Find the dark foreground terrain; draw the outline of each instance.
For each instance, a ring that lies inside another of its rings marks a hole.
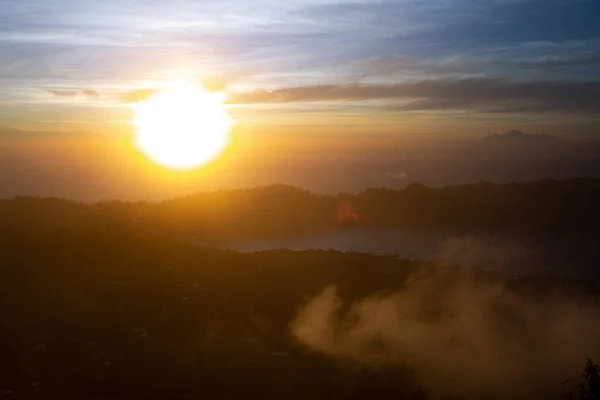
[[[0,202],[0,397],[45,399],[221,399],[243,398],[278,399],[558,399],[570,391],[579,399],[595,399],[579,391],[576,383],[561,384],[566,380],[579,379],[587,358],[600,359],[600,290],[597,278],[600,181],[589,179],[498,185],[486,183],[432,190],[416,183],[401,191],[369,190],[357,195],[319,196],[286,186],[203,194],[156,203],[77,203],[59,199],[19,198]],[[319,250],[304,251],[276,250],[242,254],[209,246],[234,238],[291,238],[295,235],[402,228],[404,241],[423,232],[451,233],[459,238],[447,241],[437,263],[382,256]],[[526,236],[542,243],[536,247],[468,238],[472,235]],[[600,385],[593,372],[582,379]]]
[[[328,251],[271,251],[245,254],[179,244],[115,231],[70,233],[65,232],[7,235],[0,245],[3,260],[0,270],[0,396],[9,398],[112,399],[182,399],[215,398],[308,399],[559,398],[568,390],[560,384],[567,378],[578,378],[587,357],[600,349],[600,328],[597,317],[598,286],[557,278],[513,277],[386,257]]]

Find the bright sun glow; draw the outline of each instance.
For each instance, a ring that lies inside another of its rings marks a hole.
[[[147,157],[160,164],[173,169],[191,169],[207,163],[219,156],[229,142],[229,131],[232,125],[232,120],[223,104],[226,99],[224,93],[212,93],[207,91],[203,87],[186,82],[177,82],[165,88],[147,100],[135,104],[135,117],[134,124],[136,128],[135,142],[138,147]]]

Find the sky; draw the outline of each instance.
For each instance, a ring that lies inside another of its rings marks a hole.
[[[534,133],[547,133],[573,141],[600,141],[600,2],[596,0],[361,0],[222,0],[218,1],[162,0],[95,1],[81,0],[0,0],[0,147],[26,143],[46,146],[41,151],[52,160],[48,149],[61,146],[71,163],[92,158],[109,144],[126,142],[131,132],[132,104],[168,82],[182,77],[201,81],[211,89],[225,92],[244,154],[267,155],[272,147],[291,156],[318,150],[330,154],[340,148],[386,147],[392,141],[426,141],[467,140],[515,128]],[[12,158],[33,157],[34,151],[27,149]],[[118,157],[104,152],[104,159]],[[35,165],[43,164],[39,154]]]

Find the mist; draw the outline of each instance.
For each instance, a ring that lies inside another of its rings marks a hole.
[[[303,345],[340,362],[375,370],[388,366],[407,368],[415,372],[419,383],[425,387],[433,397],[490,398],[557,398],[568,389],[560,386],[565,380],[578,378],[585,358],[600,355],[600,322],[597,318],[600,308],[585,291],[542,290],[538,287],[514,284],[507,275],[499,272],[511,258],[525,254],[519,247],[502,246],[488,252],[490,265],[495,272],[486,273],[469,266],[421,266],[395,292],[376,292],[365,298],[348,304],[339,293],[343,289],[333,285],[325,287],[320,294],[308,300],[290,324],[291,333]],[[450,261],[481,255],[482,243],[458,239],[446,244],[441,258]]]

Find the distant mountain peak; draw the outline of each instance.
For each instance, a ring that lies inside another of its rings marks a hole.
[[[533,144],[533,145],[540,144],[558,144],[563,142],[561,139],[544,133],[540,134],[535,134],[525,133],[520,130],[511,130],[501,134],[495,134],[481,138],[481,140],[487,143],[510,144],[522,144],[526,145]]]
[[[527,135],[523,131],[519,130],[511,130],[505,133],[504,132],[504,136],[509,137],[523,137]]]
[[[426,192],[430,190],[430,188],[423,184],[419,182],[414,182],[404,188],[404,192],[409,193],[419,193]]]

